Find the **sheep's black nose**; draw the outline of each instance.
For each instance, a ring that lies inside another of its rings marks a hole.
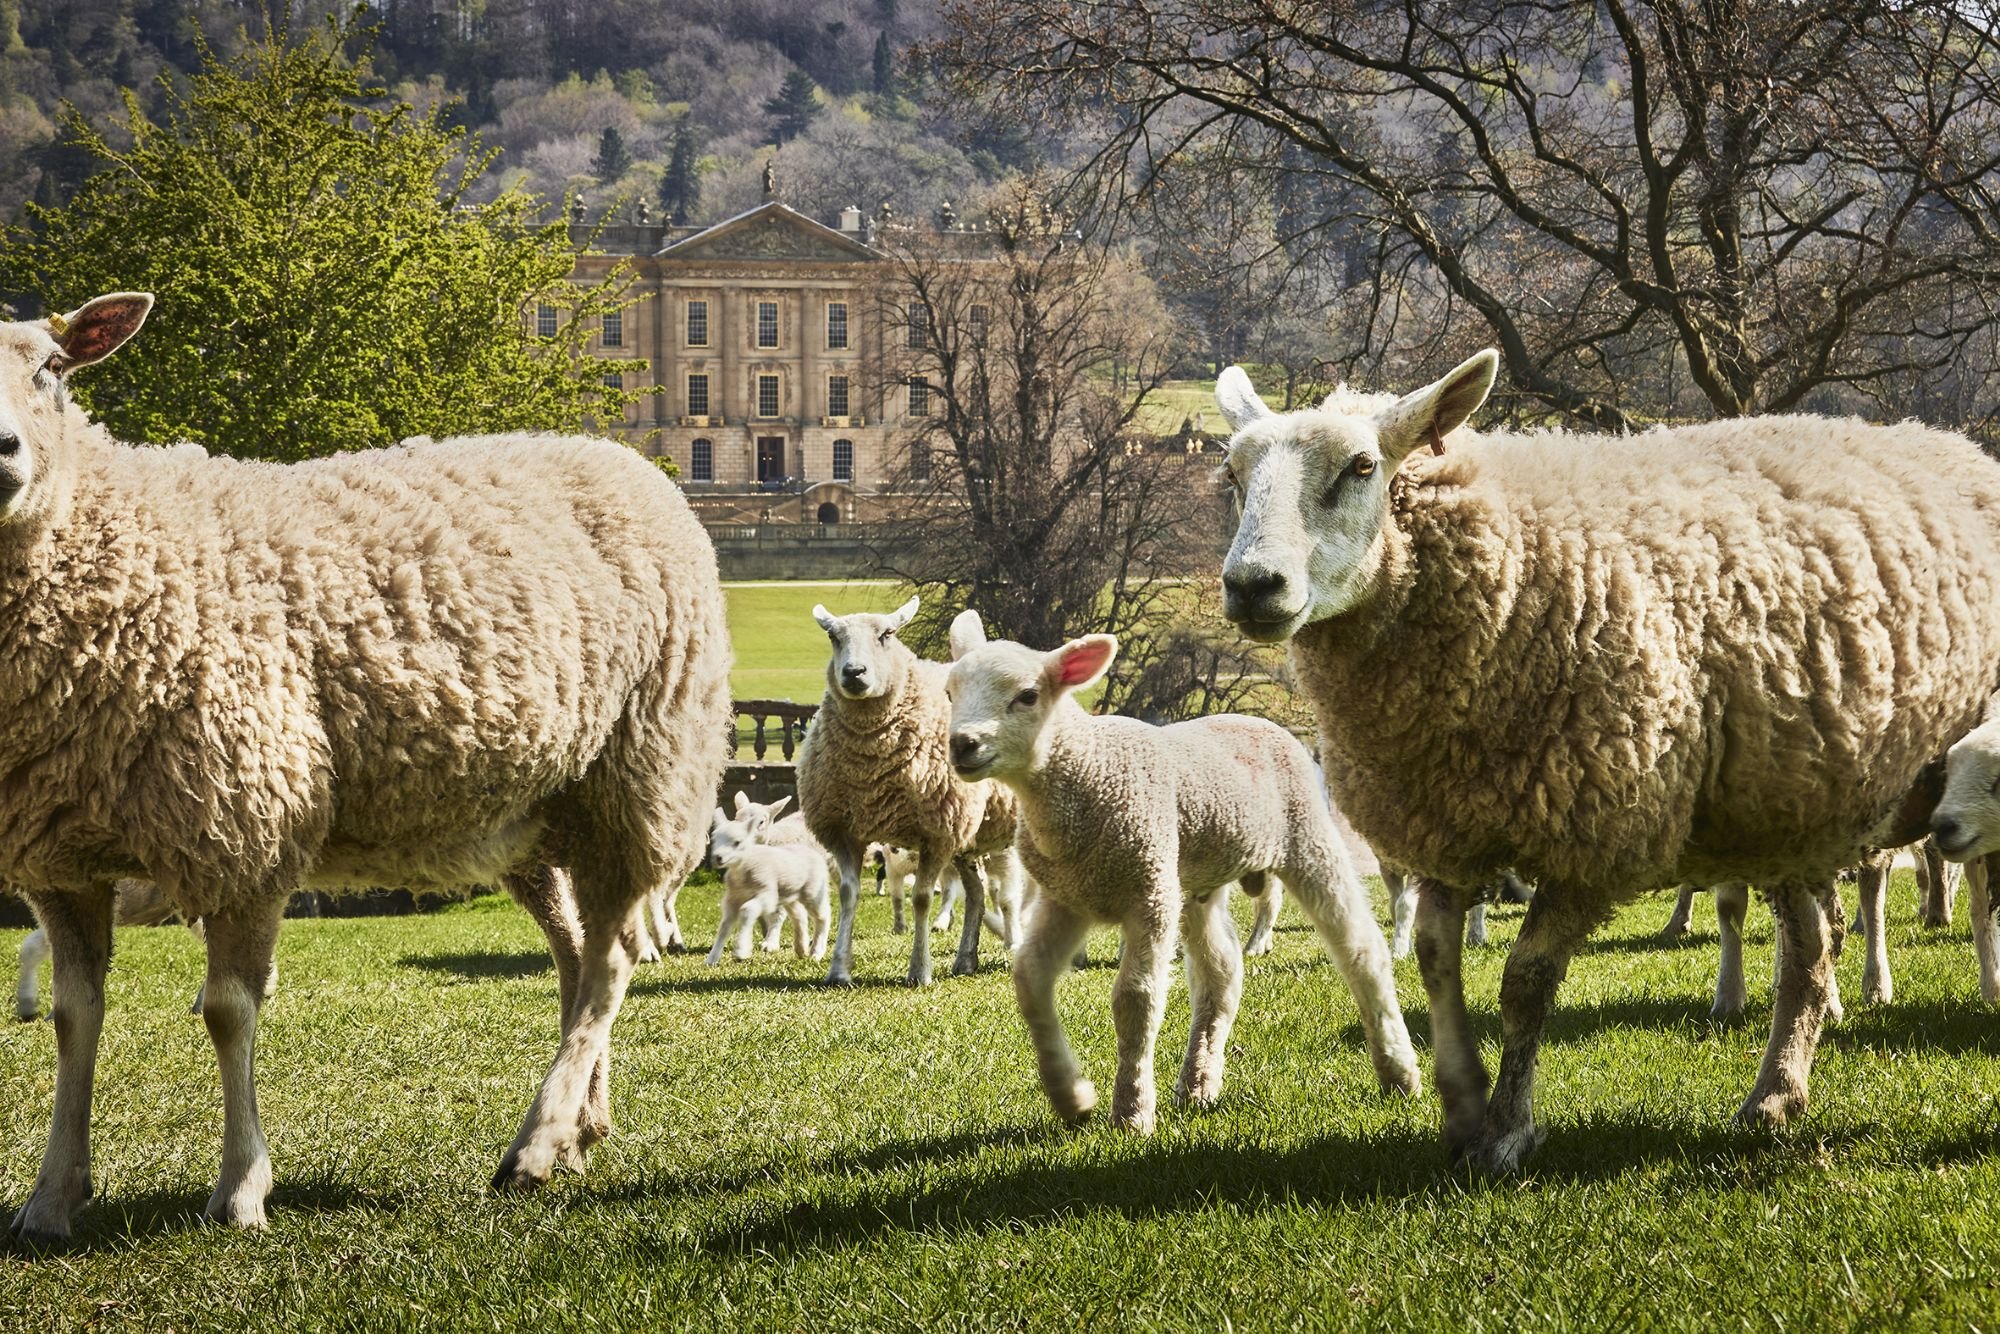
[[[10,432],[0,432],[0,457],[12,456],[18,453],[21,441],[18,435]]]
[[[1243,577],[1226,577],[1224,581],[1226,589],[1241,599],[1250,602],[1255,602],[1270,598],[1282,593],[1287,585],[1286,575],[1276,571],[1270,571]]]
[[[1957,819],[1947,816],[1932,820],[1932,831],[1939,843],[1947,848],[1959,845],[1963,828]]]
[[[979,744],[975,738],[964,735],[956,735],[951,738],[950,747],[954,763],[962,765],[976,758]]]
[[[842,669],[842,678],[849,682],[857,682],[865,678],[867,668],[851,665]]]

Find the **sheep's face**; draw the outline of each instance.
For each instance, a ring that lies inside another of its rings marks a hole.
[[[1234,430],[1226,470],[1240,506],[1239,525],[1223,568],[1224,613],[1248,637],[1263,642],[1283,642],[1305,624],[1338,616],[1368,600],[1379,578],[1389,517],[1388,480],[1417,447],[1453,431],[1485,400],[1497,369],[1497,355],[1487,351],[1469,360],[1438,382],[1370,413],[1357,412],[1354,396],[1338,393],[1320,408],[1275,415],[1264,405],[1241,368],[1231,367],[1217,380],[1217,403]]]
[[[66,436],[64,417],[71,409],[64,379],[71,370],[102,359],[137,331],[153,301],[149,294],[120,293],[96,298],[72,313],[43,320],[0,323],[0,525],[14,526],[46,512],[60,475],[58,453]]]
[[[731,820],[721,808],[716,807],[712,818],[709,851],[711,863],[724,871],[739,862],[745,849],[759,842],[759,834],[747,821]]]
[[[878,698],[886,694],[900,678],[910,654],[896,637],[915,615],[919,602],[913,598],[888,615],[859,613],[837,618],[817,604],[813,610],[814,619],[828,635],[833,649],[827,672],[828,687],[844,698],[854,700]]]
[[[754,838],[760,841],[766,840],[772,826],[793,798],[789,796],[781,797],[777,802],[766,804],[757,803],[749,800],[746,793],[740,790],[733,797],[735,819],[745,824]]]
[[[1945,791],[1931,818],[1932,834],[1941,852],[1952,861],[1966,863],[2000,850],[2000,722],[1983,724],[1951,747],[1947,754]]]
[[[1074,708],[1069,695],[1099,680],[1116,654],[1116,639],[1107,635],[1086,636],[1045,654],[1009,641],[984,642],[957,654],[957,634],[953,634],[956,659],[945,688],[952,707],[948,749],[955,774],[966,782],[990,778],[1014,782],[1041,769],[1049,723],[1064,707]]]

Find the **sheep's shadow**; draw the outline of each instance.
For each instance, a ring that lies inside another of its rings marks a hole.
[[[465,980],[481,980],[499,978],[525,978],[554,972],[553,958],[546,950],[491,950],[424,954],[406,954],[396,961],[399,966],[449,974]]]
[[[1868,1131],[1774,1133],[1737,1127],[1719,1117],[1704,1125],[1665,1124],[1618,1112],[1554,1127],[1524,1176],[1493,1182],[1449,1162],[1433,1130],[1411,1127],[1367,1137],[1330,1133],[1282,1148],[1242,1143],[1196,1145],[1153,1140],[1136,1153],[1096,1162],[1028,1161],[991,1171],[954,1171],[954,1163],[1022,1135],[1019,1131],[880,1145],[861,1162],[836,1155],[825,1170],[842,1175],[912,1162],[926,1166],[921,1185],[865,1181],[845,1198],[803,1201],[710,1234],[699,1243],[712,1254],[789,1254],[846,1248],[889,1233],[925,1234],[1013,1229],[1099,1212],[1136,1220],[1167,1217],[1227,1206],[1245,1209],[1364,1207],[1387,1199],[1464,1196],[1490,1190],[1515,1191],[1601,1182],[1653,1165],[1710,1178],[1720,1165],[1746,1181],[1769,1184],[1794,1171],[1815,1171],[1822,1151],[1868,1137]],[[1948,1149],[1971,1159],[1991,1150],[1991,1142],[1976,1136]],[[1118,1134],[1094,1127],[1083,1134]]]
[[[823,993],[835,996],[857,990],[913,990],[901,976],[859,976],[851,983],[838,986],[829,985],[819,976],[808,977],[752,971],[748,962],[737,968],[706,970],[689,975],[639,976],[629,984],[627,994],[634,996],[657,994],[699,994],[762,991],[770,992]]]
[[[203,1216],[211,1186],[162,1188],[130,1196],[106,1196],[95,1199],[77,1213],[71,1238],[56,1242],[25,1241],[0,1230],[0,1249],[27,1256],[58,1256],[121,1247],[143,1239],[210,1226]],[[270,1215],[336,1213],[362,1208],[380,1212],[397,1212],[408,1203],[401,1193],[364,1190],[347,1183],[323,1179],[288,1181],[276,1181],[266,1206]],[[1,1211],[9,1218],[19,1202],[8,1202]]]

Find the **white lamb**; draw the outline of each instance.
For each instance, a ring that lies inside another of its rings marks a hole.
[[[1317,410],[1273,414],[1237,367],[1218,378],[1217,398],[1234,431],[1226,466],[1243,505],[1224,571],[1224,613],[1256,640],[1289,643],[1292,666],[1318,720],[1329,788],[1354,829],[1387,857],[1421,874],[1415,948],[1428,993],[1447,1145],[1492,1172],[1517,1169],[1537,1141],[1532,1104],[1543,1026],[1574,952],[1623,899],[1682,881],[1749,880],[1773,894],[1787,944],[1764,1063],[1738,1114],[1746,1123],[1781,1124],[1805,1112],[1810,1065],[1831,994],[1833,928],[1826,899],[1836,873],[1872,846],[1903,843],[1923,771],[1976,722],[2000,669],[2000,468],[1965,437],[1920,426],[1787,416],[1658,429],[1629,437],[1495,432],[1453,443],[1491,388],[1500,358],[1486,351],[1404,398],[1340,396]],[[1539,884],[1503,973],[1501,1069],[1490,1084],[1465,1007],[1461,966],[1464,913],[1477,887],[1509,865]]]
[[[913,894],[915,918],[908,982],[924,986],[931,981],[930,914],[935,888],[947,864],[955,867],[966,887],[966,905],[953,974],[975,973],[987,895],[982,859],[991,854],[1012,855],[1017,815],[1012,795],[988,785],[968,785],[954,776],[945,752],[949,707],[944,695],[945,666],[920,660],[896,637],[919,607],[914,598],[890,615],[859,613],[841,618],[816,605],[813,616],[832,642],[826,694],[796,758],[800,805],[810,831],[831,854],[840,874],[840,917],[827,977],[829,984],[851,984],[852,938],[863,852],[873,842],[909,848],[920,858]]]
[[[976,615],[968,612],[954,628],[950,736],[952,765],[966,781],[996,780],[1019,795],[1023,832],[1019,849],[1042,891],[1014,965],[1015,993],[1035,1047],[1044,1089],[1061,1120],[1079,1124],[1096,1106],[1095,1088],[1081,1073],[1054,1006],[1054,989],[1093,921],[1119,924],[1126,942],[1111,1002],[1120,1055],[1111,1120],[1144,1134],[1155,1128],[1154,1047],[1163,1016],[1177,937],[1184,941],[1193,1024],[1175,1095],[1183,1104],[1210,1105],[1220,1096],[1228,1038],[1240,997],[1243,967],[1226,887],[1250,874],[1282,877],[1316,926],[1354,996],[1381,1087],[1413,1094],[1421,1081],[1396,994],[1386,944],[1345,853],[1301,743],[1265,720],[1227,714],[1161,727],[1126,718],[1090,716],[1073,697],[1101,676],[1117,650],[1112,636],[1089,636],[1044,654],[1005,640],[982,644]]]
[[[495,1179],[498,1186],[538,1186],[608,1133],[609,1036],[632,970],[641,900],[692,869],[725,757],[730,648],[712,546],[679,492],[636,451],[606,440],[526,435],[415,443],[282,466],[118,443],[68,397],[64,376],[109,354],[140,328],[152,298],[115,293],[53,319],[0,325],[0,884],[23,887],[51,943],[58,1068],[50,1139],[33,1192],[13,1221],[17,1233],[62,1237],[91,1193],[89,1115],[112,937],[114,880],[145,875],[207,933],[204,1021],[217,1053],[223,1100],[222,1166],[206,1215],[238,1226],[262,1226],[273,1173],[253,1094],[254,1033],[286,901],[294,890],[396,885],[454,891],[474,883],[503,883],[534,910],[557,959],[561,1045]]]
[[[753,933],[759,921],[789,918],[793,926],[796,955],[816,961],[824,957],[830,920],[828,863],[823,851],[811,843],[768,844],[760,840],[766,829],[749,820],[733,820],[718,806],[711,822],[711,857],[724,873],[721,918],[706,965],[719,966],[731,933],[736,934],[735,959],[749,958]],[[766,949],[776,944],[774,931],[766,939]]]
[[[1963,865],[1982,995],[1988,1004],[2000,1005],[2000,883],[2000,779],[2000,711],[1989,706],[1987,718],[1947,750],[1944,789],[1930,820],[1932,837],[1943,857]]]

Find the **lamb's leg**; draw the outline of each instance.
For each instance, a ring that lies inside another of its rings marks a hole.
[[[721,916],[711,948],[705,960],[705,966],[712,968],[720,966],[731,936],[741,924],[738,920],[745,916],[742,903],[725,889],[721,907]],[[748,949],[737,954],[738,958],[747,957]],[[749,933],[747,928],[744,932],[746,938]]]
[[[830,985],[853,985],[851,966],[854,921],[859,899],[860,848],[852,843],[843,843],[828,849],[836,864],[840,881],[840,904],[838,924],[826,981]]]
[[[1182,924],[1191,1021],[1189,1043],[1175,1091],[1177,1103],[1206,1107],[1219,1100],[1225,1069],[1227,1044],[1240,1001],[1244,958],[1229,909],[1229,889],[1225,885],[1201,900],[1189,900],[1183,908]]]
[[[811,929],[803,903],[795,899],[785,904],[785,913],[792,925],[795,956],[801,960],[809,958],[811,953]]]
[[[1002,916],[1005,946],[1010,954],[1020,946],[1023,914],[1027,897],[1026,874],[1017,853],[1009,849],[1000,856],[1001,867],[1005,877],[1006,895],[1002,904]]]
[[[1846,917],[1837,879],[1831,879],[1816,892],[1825,914],[1828,925],[1829,949],[1832,963],[1836,965],[1842,956],[1847,929]],[[1838,986],[1837,970],[1830,965],[1827,975],[1826,1023],[1840,1023],[1844,1017],[1844,1010]]]
[[[1893,982],[1886,944],[1886,892],[1890,871],[1890,861],[1887,855],[1866,859],[1858,868],[1858,915],[1864,939],[1863,1002],[1886,1004],[1893,1000]]]
[[[659,888],[659,901],[664,928],[656,938],[656,943],[663,954],[678,954],[686,952],[687,946],[679,923],[677,902],[682,886],[680,881]]]
[[[650,935],[658,953],[664,954],[668,949],[671,933],[666,911],[666,895],[663,889],[655,889],[646,897],[645,910],[650,928]]]
[[[1472,894],[1424,877],[1412,877],[1417,897],[1414,925],[1415,951],[1429,1003],[1435,1072],[1443,1114],[1445,1144],[1455,1158],[1468,1155],[1479,1138],[1486,1111],[1489,1083],[1467,1015],[1461,973],[1466,906]]]
[[[893,916],[892,929],[893,934],[903,934],[907,928],[905,917],[906,877],[899,872],[892,877],[891,891]]]
[[[1727,1023],[1740,1017],[1747,1003],[1747,989],[1744,970],[1743,947],[1743,931],[1747,914],[1749,887],[1742,882],[1726,882],[1712,887],[1720,942],[1719,959],[1711,1017],[1716,1023]]]
[[[24,938],[19,948],[19,974],[17,984],[17,1018],[22,1022],[31,1022],[39,1016],[39,969],[52,956],[47,931],[38,927]]]
[[[1118,1041],[1119,1063],[1113,1099],[1112,1124],[1142,1134],[1151,1134],[1156,1125],[1155,1048],[1170,986],[1178,923],[1178,889],[1171,884],[1155,887],[1147,900],[1124,923],[1125,949],[1112,994],[1113,1019]]]
[[[1258,871],[1245,876],[1243,884],[1246,894],[1253,894],[1256,901],[1256,909],[1249,941],[1242,949],[1245,957],[1262,957],[1273,949],[1275,923],[1281,909],[1284,892],[1283,882],[1279,878]],[[1251,882],[1254,876],[1262,884],[1253,890]]]
[[[629,982],[635,958],[637,897],[622,904],[579,902],[583,926],[583,952],[571,1022],[549,1070],[492,1182],[495,1189],[528,1189],[545,1184],[556,1166],[579,1166],[590,1143],[609,1131],[608,1101],[598,1108],[594,1081],[603,1081],[608,1089],[609,1033]]]
[[[782,914],[775,911],[773,896],[767,891],[757,894],[744,902],[738,910],[736,940],[732,954],[738,962],[747,961],[751,956],[756,943],[759,926],[770,917],[777,917],[782,931]]]
[[[975,975],[979,967],[978,951],[986,914],[986,881],[980,858],[970,855],[962,855],[954,860],[959,880],[963,887],[963,903],[959,946],[951,970],[953,976]]]
[[[1659,934],[1662,939],[1670,942],[1680,940],[1690,930],[1693,902],[1700,888],[1691,882],[1680,885],[1675,906],[1669,919]]]
[[[1393,932],[1391,943],[1391,955],[1394,960],[1408,957],[1412,951],[1413,928],[1417,910],[1418,896],[1414,879],[1400,871],[1384,866],[1381,875],[1390,900]]]
[[[104,983],[112,945],[113,895],[108,883],[77,894],[40,893],[29,896],[53,954],[52,1011],[58,1058],[56,1090],[49,1138],[32,1194],[11,1221],[14,1235],[29,1240],[59,1240],[69,1236],[73,1214],[91,1197],[90,1121],[96,1053],[104,1014]]]
[[[1988,1005],[2000,1004],[2000,921],[1996,921],[1993,887],[1995,873],[2000,870],[2000,853],[1966,864],[1964,880],[1967,890],[1975,950],[1978,960],[1981,994]]]
[[[920,854],[915,884],[912,891],[912,953],[906,980],[911,986],[926,986],[932,981],[932,965],[930,941],[932,902],[941,872],[948,863],[948,855],[927,850]]]
[[[763,930],[759,947],[765,952],[775,952],[780,948],[782,941],[782,932],[786,917],[782,911],[774,911],[760,919]]]
[[[815,961],[823,960],[826,953],[831,915],[827,886],[822,882],[811,900],[810,913],[813,926],[811,957]]]
[[[1304,865],[1284,869],[1279,875],[1293,888],[1296,899],[1313,924],[1354,999],[1379,1084],[1384,1091],[1414,1094],[1422,1087],[1417,1062],[1397,995],[1389,952],[1364,890],[1339,849],[1324,848]]]
[[[1808,1076],[1828,1002],[1833,967],[1832,930],[1821,886],[1789,884],[1771,891],[1777,928],[1782,941],[1770,1039],[1758,1079],[1736,1116],[1742,1123],[1781,1126],[1806,1110]]]
[[[260,1228],[266,1226],[265,1201],[271,1188],[271,1166],[257,1111],[254,1081],[255,1024],[268,987],[286,896],[276,893],[205,917],[208,959],[202,1017],[216,1051],[221,1076],[224,1117],[224,1138],[220,1176],[204,1213],[208,1219],[240,1227]]]
[[[1087,919],[1043,893],[1039,898],[1013,962],[1012,974],[1017,1003],[1036,1053],[1041,1082],[1057,1117],[1069,1125],[1080,1125],[1089,1118],[1098,1100],[1093,1083],[1084,1077],[1063,1031],[1054,998],[1056,982],[1070,967],[1072,957],[1080,947],[1087,930]]]
[[[637,920],[638,963],[656,963],[662,960],[661,952],[649,927],[649,913],[642,911]]]
[[[1487,905],[1482,897],[1474,901],[1468,909],[1466,928],[1466,945],[1473,947],[1483,947],[1487,945]]]

